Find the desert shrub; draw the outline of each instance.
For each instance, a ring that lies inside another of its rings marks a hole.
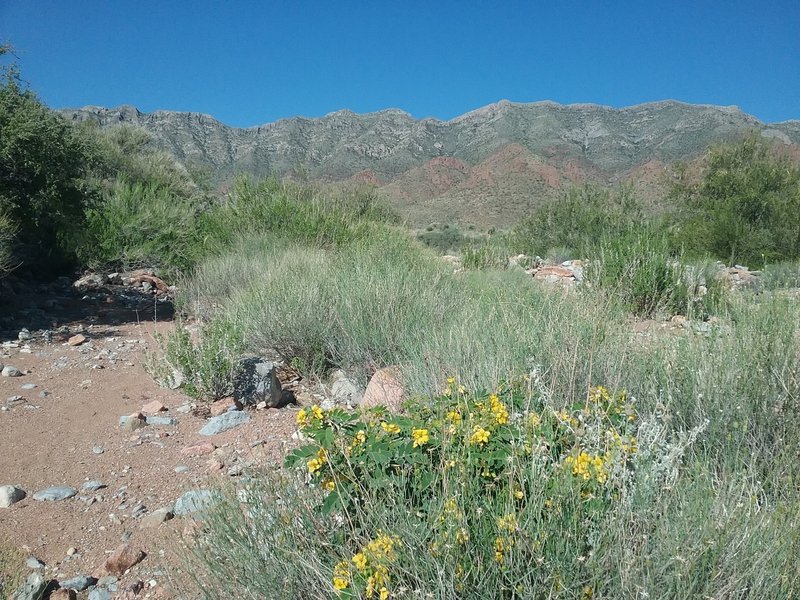
[[[88,212],[87,227],[93,244],[81,248],[79,253],[85,264],[97,268],[116,264],[124,268],[159,267],[168,274],[188,271],[203,253],[202,236],[197,225],[201,212],[201,205],[194,199],[177,196],[168,187],[161,187],[154,183],[134,183],[122,178],[114,182],[104,201]]]
[[[470,244],[471,239],[462,232],[457,226],[448,224],[436,224],[422,233],[417,234],[417,240],[441,253],[455,252]]]
[[[198,340],[194,342],[190,331],[179,322],[167,335],[156,335],[158,351],[148,357],[146,366],[153,377],[163,385],[176,386],[181,387],[186,394],[195,399],[205,401],[212,401],[231,395],[233,391],[234,381],[238,375],[243,349],[240,332],[229,322],[219,319],[214,319],[198,328]]]
[[[358,416],[338,410],[324,411],[315,406],[298,413],[298,424],[310,442],[287,457],[287,464],[307,474],[308,490],[287,476],[268,475],[256,480],[206,517],[206,532],[194,549],[206,598],[219,598],[268,591],[307,597],[382,598],[410,596],[448,598],[624,597],[634,592],[696,587],[712,595],[757,575],[758,569],[726,573],[725,563],[738,555],[729,546],[688,539],[688,530],[664,530],[677,509],[670,506],[703,487],[705,499],[692,505],[692,518],[706,517],[742,496],[721,491],[709,494],[708,481],[700,477],[692,485],[685,466],[703,426],[683,433],[670,428],[668,414],[640,417],[632,397],[595,386],[568,407],[553,406],[534,375],[491,392],[471,394],[451,378],[434,402],[414,405],[408,416],[389,415],[378,410]],[[748,534],[737,528],[742,511],[714,529],[739,549],[746,540],[748,556],[764,556],[773,574],[791,564],[790,547],[781,541],[777,557],[749,542]],[[656,551],[672,550],[682,534],[688,543],[682,551],[701,560],[687,572],[686,561],[669,560],[652,570],[648,552],[653,536],[662,544]],[[799,575],[793,573],[783,581],[766,582],[773,593],[796,587]],[[244,511],[234,502],[246,500]]]
[[[641,207],[629,188],[606,190],[585,186],[578,188],[570,188],[562,197],[550,201],[539,207],[531,217],[518,225],[514,230],[512,239],[518,251],[531,255],[544,256],[558,248],[560,255],[566,255],[570,258],[585,258],[592,253],[600,239],[616,237],[643,226],[645,222]]]
[[[761,282],[764,288],[772,290],[786,288],[795,288],[800,287],[800,263],[784,261],[766,265],[763,270]]]
[[[672,194],[683,210],[684,222],[678,235],[678,241],[690,251],[697,253],[706,252],[730,264],[736,263],[759,267],[772,261],[791,260],[800,257],[800,168],[786,157],[779,155],[767,141],[753,134],[737,144],[720,145],[709,152],[704,171],[699,181],[689,181],[684,175],[674,184]]]
[[[633,233],[617,237],[604,237],[586,271],[587,280],[592,287],[591,294],[595,290],[602,290],[637,316],[645,317],[679,314],[702,318],[719,309],[724,297],[723,284],[715,274],[714,265],[699,263],[691,268],[683,263],[680,255],[673,252],[666,236],[654,231],[648,233]]]

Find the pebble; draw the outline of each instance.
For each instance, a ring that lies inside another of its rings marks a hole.
[[[38,491],[33,494],[33,499],[40,501],[58,501],[70,498],[77,494],[77,489],[67,486],[53,486],[48,488]]]
[[[17,367],[10,365],[5,365],[2,370],[0,374],[4,377],[18,377],[22,375],[22,373]]]
[[[26,561],[26,566],[31,569],[36,570],[45,568],[45,563],[39,559],[31,555]]]
[[[21,389],[26,390],[32,390],[36,388],[37,388],[37,384],[31,383],[26,383],[21,386]]]
[[[185,465],[180,465],[175,467],[174,471],[177,473],[186,473],[190,471],[190,467],[189,467]]]
[[[102,587],[97,587],[90,591],[88,596],[88,600],[111,600],[112,596],[111,592],[109,590]]]
[[[159,526],[163,523],[173,518],[174,514],[170,508],[160,508],[143,517],[141,521],[141,528],[155,528]]]
[[[81,489],[87,491],[96,491],[103,488],[108,487],[102,481],[98,480],[90,480],[83,484]]]
[[[50,392],[46,390],[44,390],[39,393],[39,397],[41,398],[45,398],[49,396],[50,394]]]
[[[147,416],[145,421],[147,425],[160,426],[170,426],[177,425],[177,420],[171,417],[153,416]]]
[[[102,446],[98,445],[94,445],[92,448],[92,453],[96,455],[99,455],[104,453],[104,449]]]

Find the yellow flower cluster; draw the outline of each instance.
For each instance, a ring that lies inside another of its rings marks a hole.
[[[598,483],[603,484],[608,480],[608,470],[604,455],[590,455],[583,450],[575,457],[570,455],[566,457],[565,462],[566,466],[571,466],[572,474],[581,478],[586,481],[590,480],[594,476]]]
[[[308,470],[312,475],[316,475],[320,471],[322,467],[327,461],[327,457],[324,449],[320,448],[315,458],[313,458],[307,462]]]
[[[475,426],[472,434],[470,437],[470,444],[484,445],[488,443],[490,432],[480,426]]]
[[[508,411],[505,405],[496,394],[491,394],[489,398],[490,402],[490,410],[496,424],[503,425],[508,423],[509,415]]]
[[[388,587],[390,582],[389,565],[397,559],[396,546],[400,545],[400,538],[381,533],[376,539],[372,540],[358,552],[352,556],[351,561],[342,561],[334,567],[332,583],[335,589],[340,592],[348,588],[353,582],[356,576],[361,582],[365,582],[364,597],[369,598],[376,597],[380,600],[387,600],[391,595]]]
[[[381,427],[386,433],[391,434],[396,434],[400,432],[400,427],[396,424],[392,423],[388,423],[384,421],[381,422]]]
[[[323,420],[325,416],[324,412],[318,405],[313,405],[308,411],[304,409],[299,410],[296,417],[296,423],[301,430],[312,425],[316,422],[319,422]]]
[[[412,433],[413,447],[416,448],[425,445],[430,439],[429,429],[421,429],[413,428]]]

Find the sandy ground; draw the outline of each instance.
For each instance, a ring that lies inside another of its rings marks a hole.
[[[206,420],[196,414],[178,411],[192,401],[179,391],[159,388],[142,367],[148,350],[154,348],[153,332],[166,332],[171,326],[169,304],[158,306],[151,297],[129,298],[123,290],[105,290],[84,296],[62,285],[63,293],[42,312],[50,321],[52,340],[46,342],[40,330],[30,329],[34,339],[16,342],[15,328],[21,329],[42,294],[15,298],[19,317],[6,321],[0,364],[16,366],[24,375],[0,379],[0,485],[17,485],[29,496],[8,508],[0,508],[0,536],[45,563],[44,578],[61,580],[78,575],[102,576],[105,557],[125,541],[148,554],[117,583],[119,591],[140,580],[146,585],[135,597],[163,597],[170,588],[168,562],[187,520],[178,517],[155,528],[142,528],[136,509],[146,515],[159,508],[171,506],[185,490],[207,487],[215,478],[226,478],[232,465],[261,466],[278,463],[285,454],[294,425],[295,408],[255,410],[251,422],[219,435],[205,437],[197,434]],[[150,426],[132,432],[118,425],[120,416],[134,413],[155,399],[170,409],[160,415],[177,418],[176,426]],[[34,492],[53,485],[67,485],[80,490],[76,497],[57,502],[33,500]],[[217,448],[212,455],[188,456],[180,451],[194,443],[211,441]],[[106,487],[93,492],[81,490],[83,483],[99,479]],[[80,331],[89,339],[79,346],[70,346],[66,339]],[[183,473],[176,472],[176,467],[189,467]],[[172,590],[173,597],[181,597],[180,591]]]

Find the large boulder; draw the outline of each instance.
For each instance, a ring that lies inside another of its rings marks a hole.
[[[379,406],[386,407],[391,413],[398,413],[402,411],[402,405],[407,397],[407,392],[398,367],[386,367],[379,370],[374,374],[369,383],[360,404],[360,408],[367,409]]]
[[[239,374],[234,383],[234,400],[244,406],[255,406],[262,404],[269,408],[279,408],[295,402],[294,394],[287,390],[283,390],[277,375],[276,368],[273,362],[256,357],[241,360]]]

